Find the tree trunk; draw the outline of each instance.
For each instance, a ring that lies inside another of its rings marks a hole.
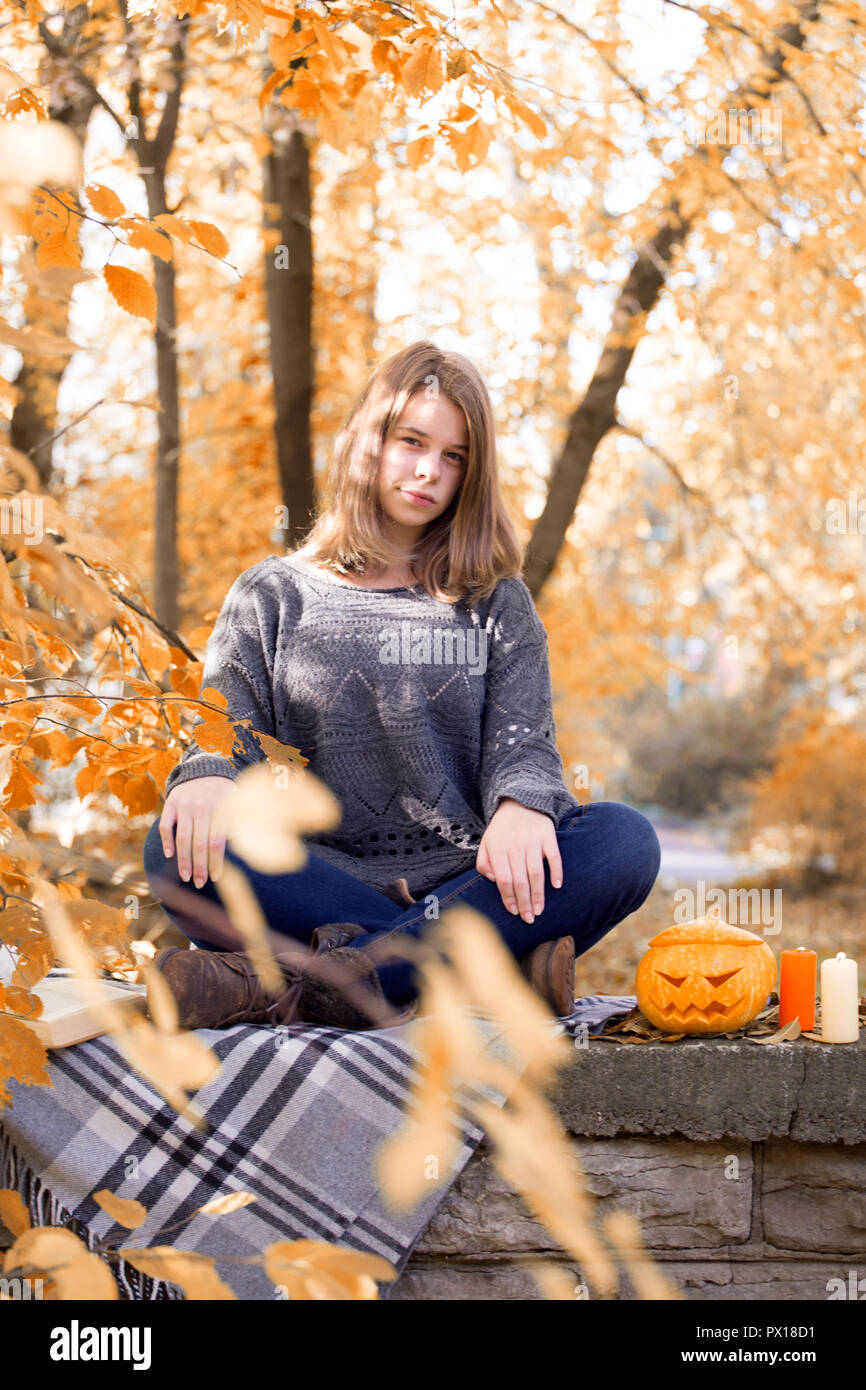
[[[289,548],[300,542],[309,530],[315,505],[315,490],[310,421],[314,379],[314,355],[312,337],[313,250],[312,246],[310,149],[307,136],[279,106],[266,108],[265,122],[273,147],[263,160],[264,231],[279,233],[279,242],[271,247],[266,237],[265,278],[275,410],[275,438],[281,494],[286,512],[282,529],[283,543]]]
[[[120,128],[136,156],[146,190],[150,218],[169,211],[165,196],[166,169],[176,136],[186,64],[186,41],[191,15],[185,14],[168,22],[174,33],[168,65],[175,77],[174,86],[167,90],[156,137],[148,139],[142,107],[138,36],[129,18],[127,0],[116,0],[126,30],[131,68],[127,93],[132,122],[132,132],[87,75],[84,64],[88,54],[88,41],[72,29],[71,18],[89,21],[86,6],[79,6],[66,17],[63,33],[58,37],[42,23],[39,30],[47,49],[62,71],[64,90],[73,90],[68,121],[85,120],[92,105],[101,104]],[[155,613],[166,628],[176,629],[178,609],[177,502],[180,445],[178,376],[176,352],[176,305],[174,264],[152,256],[157,304],[157,326],[155,336],[159,414],[156,478],[154,565],[153,588]],[[22,411],[19,439],[32,435],[39,426],[30,406],[30,415]],[[46,414],[45,398],[43,394],[36,409]],[[13,436],[13,441],[25,453],[29,450]],[[41,471],[46,465],[38,456],[35,461]]]
[[[179,570],[177,548],[180,433],[179,416],[179,389],[176,338],[177,321],[175,268],[173,261],[163,261],[155,255],[152,259],[157,303],[157,324],[154,337],[156,357],[157,393],[159,407],[155,489],[153,595],[154,611],[160,622],[173,629],[177,626],[179,599]],[[148,214],[151,218],[167,211],[165,193],[165,167],[144,174],[147,193]]]
[[[689,225],[671,208],[671,221],[660,228],[637,256],[614,309],[613,320],[597,366],[581,404],[572,414],[566,440],[555,464],[545,505],[536,523],[526,554],[523,578],[535,598],[552,572],[598,445],[615,423],[617,397],[637,346],[638,335],[630,331],[637,315],[648,313],[658,297],[675,247],[685,238]]]
[[[535,599],[552,572],[590,468],[595,449],[616,421],[616,400],[643,329],[639,316],[646,315],[656,302],[666,280],[675,248],[687,236],[691,221],[682,219],[675,201],[662,213],[656,234],[641,247],[615,307],[612,324],[586,395],[571,416],[567,438],[553,468],[547,501],[536,523],[525,557],[524,579]],[[796,0],[797,19],[780,26],[775,33],[778,48],[762,54],[762,74],[768,90],[761,93],[746,80],[727,100],[730,109],[754,95],[766,101],[769,90],[785,77],[785,46],[802,48],[806,38],[801,23],[818,18],[821,0]],[[700,158],[701,148],[690,158]]]
[[[30,356],[25,352],[15,384],[21,394],[14,408],[10,423],[9,441],[13,447],[30,458],[38,473],[43,490],[47,487],[52,475],[52,446],[50,441],[56,429],[57,398],[61,379],[69,360],[68,356]],[[48,89],[49,119],[66,125],[83,146],[91,111],[97,103],[96,95],[76,78],[76,68],[58,59],[58,53],[80,46],[82,26],[88,21],[87,5],[81,4],[63,14],[63,28],[58,36],[51,35],[42,23],[39,30],[47,41],[48,55],[40,65],[40,80]],[[70,293],[67,275],[53,276],[39,271],[32,245],[21,258],[18,266],[28,285],[23,304],[26,327],[65,337],[68,332]]]
[[[176,629],[179,609],[179,571],[177,547],[180,448],[179,391],[176,334],[177,330],[176,279],[174,262],[152,256],[157,307],[155,342],[159,414],[155,485],[153,580],[154,611],[161,624]],[[177,34],[171,48],[171,67],[177,83],[167,94],[156,137],[147,140],[140,106],[138,82],[135,77],[129,91],[129,103],[138,134],[131,142],[138,159],[147,194],[148,214],[151,219],[168,211],[165,193],[166,168],[174,144],[185,73],[188,14],[177,20]]]

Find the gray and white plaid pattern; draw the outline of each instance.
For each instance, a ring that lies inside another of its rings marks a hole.
[[[501,1105],[507,1097],[489,1087],[462,1091],[453,1114],[460,1138],[458,1158],[449,1177],[408,1214],[391,1212],[382,1201],[371,1165],[381,1143],[400,1130],[415,1053],[412,1021],[394,1028],[357,1032],[298,1024],[280,1030],[247,1024],[197,1033],[222,1061],[220,1073],[191,1097],[208,1126],[203,1132],[181,1118],[126,1061],[109,1035],[48,1054],[52,1088],[10,1083],[14,1103],[0,1112],[0,1185],[20,1190],[35,1222],[71,1225],[92,1249],[100,1239],[115,1247],[167,1244],[220,1257],[217,1270],[239,1299],[268,1300],[281,1296],[260,1265],[243,1263],[273,1241],[310,1238],[382,1255],[401,1271],[419,1237],[483,1135],[464,1107],[474,1093]],[[116,1226],[90,1195],[103,1188],[145,1204],[147,1223],[132,1232]],[[226,1216],[199,1215],[165,1237],[159,1233],[214,1196],[234,1190],[251,1191],[259,1200]],[[113,1265],[123,1298],[178,1298],[177,1287],[139,1274],[128,1265]],[[511,1057],[497,1024],[479,1014],[488,1053],[503,1062]],[[382,1281],[379,1295],[387,1299],[392,1285]]]

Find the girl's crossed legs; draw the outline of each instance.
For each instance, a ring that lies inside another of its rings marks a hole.
[[[657,834],[646,816],[621,802],[595,802],[574,807],[559,823],[557,838],[563,869],[562,887],[553,889],[545,860],[544,908],[531,924],[506,909],[496,884],[471,868],[447,880],[415,904],[403,908],[372,886],[316,856],[315,845],[307,844],[308,862],[297,873],[265,874],[252,869],[227,846],[225,857],[246,872],[269,926],[274,955],[301,942],[308,945],[316,927],[345,920],[366,929],[349,944],[361,950],[377,944],[377,957],[390,936],[422,938],[446,909],[463,903],[490,919],[514,957],[520,959],[542,942],[571,934],[579,956],[645,901],[657,877],[661,854]],[[142,852],[146,877],[169,917],[193,943],[205,949],[221,949],[212,942],[236,941],[228,949],[243,949],[243,942],[229,923],[215,885],[209,878],[201,888],[179,878],[176,853],[168,860],[163,853],[157,818],[151,826]],[[397,1006],[416,998],[415,969],[412,962],[395,957],[376,966],[385,996]],[[214,939],[208,940],[208,924],[223,919]],[[200,915],[196,917],[196,898],[203,899]]]

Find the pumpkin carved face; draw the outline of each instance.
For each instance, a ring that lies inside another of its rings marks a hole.
[[[753,933],[724,922],[714,915],[672,927],[655,936],[639,964],[636,979],[636,993],[639,1006],[646,1018],[663,1032],[690,1034],[730,1033],[746,1025],[761,1011],[777,978],[776,960],[765,940]]]

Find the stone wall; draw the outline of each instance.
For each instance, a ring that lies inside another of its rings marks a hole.
[[[688,1299],[827,1299],[844,1287],[848,1298],[860,1279],[859,1297],[866,1296],[866,1042],[833,1047],[804,1040],[770,1045],[723,1039],[627,1045],[593,1039],[562,1075],[552,1097],[583,1167],[599,1214],[618,1206],[638,1216],[648,1249]],[[390,1295],[392,1299],[536,1299],[541,1296],[527,1265],[555,1260],[574,1277],[576,1297],[592,1297],[578,1271],[495,1170],[487,1144],[483,1142],[443,1201]],[[619,1296],[632,1299],[635,1293],[623,1275]]]

